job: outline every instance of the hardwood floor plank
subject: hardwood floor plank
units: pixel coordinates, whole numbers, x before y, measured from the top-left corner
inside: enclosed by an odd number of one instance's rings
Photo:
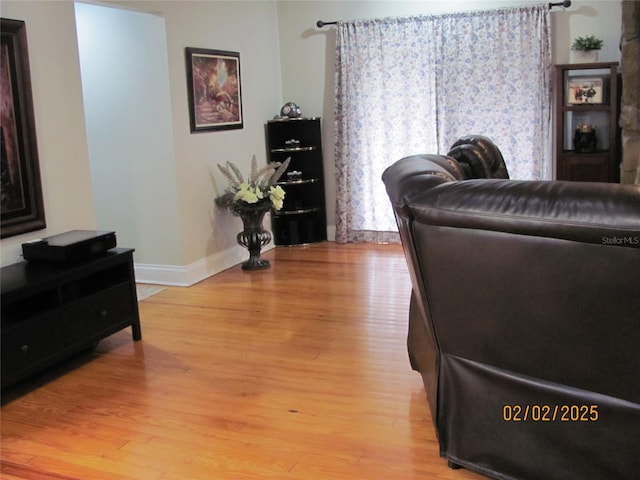
[[[258,272],[244,272],[237,266],[188,288],[169,287],[139,303],[144,340],[132,343],[130,331],[121,331],[102,341],[93,352],[86,352],[3,393],[0,473],[3,478],[123,480],[364,479],[404,480],[411,479],[470,480],[484,478],[465,470],[450,470],[441,459],[420,376],[411,370],[406,350],[406,340],[410,284],[403,253],[398,245],[335,244],[327,242],[304,247],[272,249],[265,254],[273,268]]]
[[[54,474],[37,470],[32,468],[6,461],[3,461],[2,466],[2,478],[5,480],[21,480],[25,479],[34,480],[78,480],[74,477],[70,477],[65,475]]]

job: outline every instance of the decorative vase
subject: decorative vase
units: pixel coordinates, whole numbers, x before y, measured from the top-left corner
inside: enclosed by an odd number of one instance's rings
[[[570,50],[571,63],[596,63],[598,60],[598,50]]]
[[[574,142],[574,151],[577,153],[594,153],[596,150],[597,141],[595,125],[578,125],[575,130],[573,142]]]
[[[263,224],[264,216],[270,208],[255,207],[257,208],[245,208],[239,215],[243,223],[243,231],[237,234],[237,242],[248,250],[250,255],[249,259],[242,264],[242,270],[255,270],[266,269],[270,267],[269,261],[261,258],[261,249],[271,241],[272,237],[271,233],[263,228]]]

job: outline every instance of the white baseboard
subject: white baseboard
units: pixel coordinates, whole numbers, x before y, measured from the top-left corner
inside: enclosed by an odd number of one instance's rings
[[[146,264],[134,264],[136,278],[136,282],[141,283],[188,287],[197,283],[211,276],[241,263],[248,259],[248,252],[244,249],[240,247],[233,247],[222,252],[219,252],[185,266],[158,265]],[[273,247],[272,245],[264,249],[264,251],[269,251]]]
[[[327,237],[328,241],[332,241],[335,242],[336,232],[336,226],[334,225],[327,225]]]
[[[142,283],[185,287],[193,285],[211,276],[241,263],[249,257],[247,251],[239,246],[235,246],[224,251],[216,253],[185,266],[143,264],[135,263],[134,267],[137,282]],[[328,241],[335,241],[336,226],[328,224],[327,229]],[[274,248],[273,243],[264,249],[264,252]]]

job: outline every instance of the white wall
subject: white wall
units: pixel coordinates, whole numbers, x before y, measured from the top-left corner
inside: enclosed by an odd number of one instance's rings
[[[334,94],[335,28],[330,26],[319,29],[315,26],[317,20],[329,21],[363,19],[439,13],[539,4],[539,0],[468,0],[446,1],[281,1],[278,5],[282,66],[283,98],[287,101],[294,101],[301,107],[305,115],[322,117],[323,127],[323,142],[329,237],[335,238],[335,183],[331,180],[335,177],[333,96]],[[605,45],[600,54],[599,61],[620,61],[618,46],[620,38],[621,14],[621,4],[619,0],[588,1],[573,0],[573,6],[566,10],[554,9],[552,15],[553,63],[569,63],[570,42],[577,36],[593,34],[604,39]]]
[[[259,162],[266,162],[264,123],[278,112],[282,103],[280,69],[280,51],[276,2],[270,1],[184,1],[174,2],[152,1],[114,1],[109,4],[161,15],[166,24],[168,62],[180,223],[175,226],[180,235],[184,261],[182,274],[187,284],[236,264],[245,259],[246,251],[237,245],[236,235],[241,229],[241,220],[214,207],[213,200],[227,185],[215,164],[231,160],[245,171],[249,171],[251,159],[255,154]],[[185,46],[240,52],[240,62],[244,125],[244,129],[190,134],[185,61]]]
[[[1,240],[1,257],[3,266],[18,261],[21,254],[21,244],[27,241],[75,229],[94,229],[96,225],[92,192],[81,90],[81,83],[73,4],[69,2],[29,1],[11,1],[3,0],[0,4],[1,17],[25,21],[26,25],[38,150],[47,229],[8,238]]]
[[[116,230],[119,244],[136,248],[135,258],[137,264],[159,264],[179,266],[184,264],[180,241],[175,159],[164,19],[160,16],[88,4],[76,3],[76,14],[86,122],[98,230]]]
[[[621,61],[620,47],[622,16],[622,0],[609,0],[593,1],[573,0],[572,7],[564,12],[553,15],[551,19],[555,20],[554,30],[555,64],[570,63],[570,45],[577,36],[594,35],[604,40],[604,45],[599,55],[599,61],[608,62]]]

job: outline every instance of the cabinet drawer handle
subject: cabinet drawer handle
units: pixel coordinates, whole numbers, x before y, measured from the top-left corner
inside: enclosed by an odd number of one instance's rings
[[[30,348],[28,344],[26,344],[21,346],[21,351],[25,353],[30,351]]]

